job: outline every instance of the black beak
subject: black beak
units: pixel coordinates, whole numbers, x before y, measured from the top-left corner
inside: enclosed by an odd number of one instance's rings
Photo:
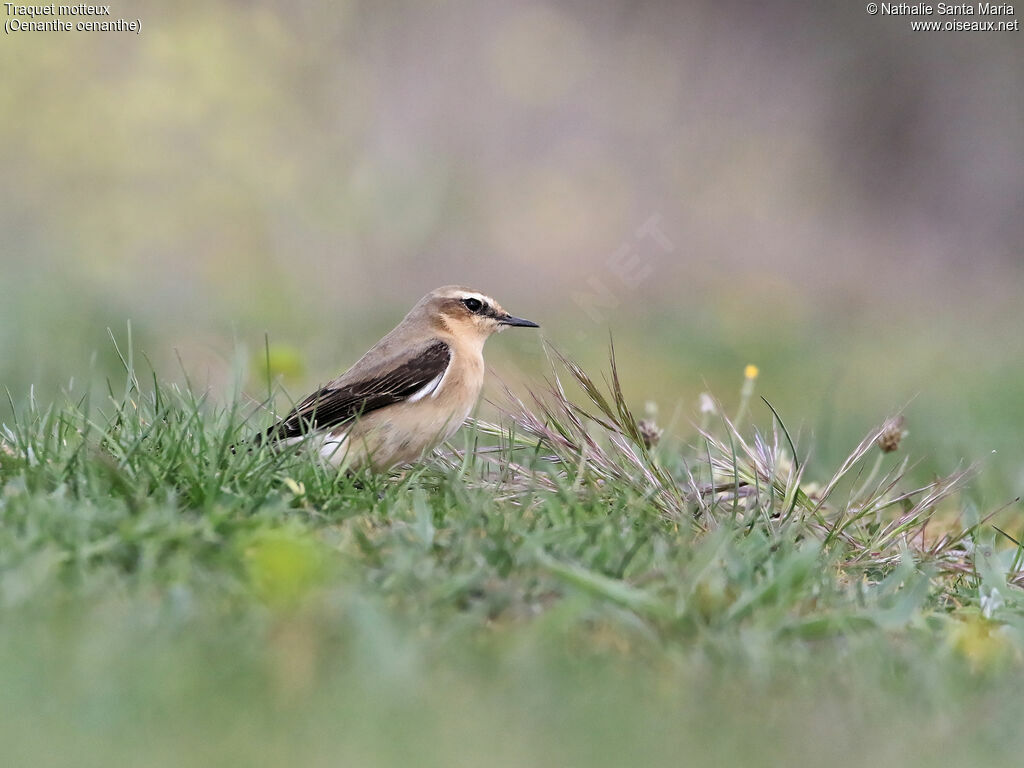
[[[512,316],[507,314],[499,319],[499,323],[502,325],[520,327],[527,327],[536,328],[541,327],[536,323],[525,319]]]

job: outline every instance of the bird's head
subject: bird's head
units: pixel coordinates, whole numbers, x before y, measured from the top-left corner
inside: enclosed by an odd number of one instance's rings
[[[478,291],[460,286],[446,286],[429,293],[420,303],[435,321],[454,334],[483,341],[492,334],[508,327],[540,327],[537,323],[513,316],[506,311],[492,298]]]

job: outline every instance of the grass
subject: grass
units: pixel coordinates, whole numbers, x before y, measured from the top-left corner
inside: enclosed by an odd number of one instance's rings
[[[262,409],[214,402],[188,385],[139,380],[129,347],[123,354],[125,381],[102,396],[70,393],[62,404],[26,403],[0,441],[0,746],[9,765],[208,764],[508,765],[737,764],[1012,764],[1022,751],[1020,682],[1024,649],[1024,552],[1015,519],[1021,508],[976,509],[969,492],[972,467],[950,467],[948,476],[920,478],[898,447],[899,425],[881,418],[839,467],[818,466],[773,408],[757,399],[751,370],[735,411],[707,398],[703,424],[675,440],[633,416],[613,357],[603,382],[554,351],[547,387],[523,400],[507,392],[497,419],[476,422],[423,466],[386,476],[338,476],[298,450],[230,450],[263,424]]]

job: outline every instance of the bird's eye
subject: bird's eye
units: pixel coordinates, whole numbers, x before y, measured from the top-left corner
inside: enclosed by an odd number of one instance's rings
[[[475,298],[467,298],[462,301],[463,303],[470,312],[477,313],[486,308],[486,304]]]

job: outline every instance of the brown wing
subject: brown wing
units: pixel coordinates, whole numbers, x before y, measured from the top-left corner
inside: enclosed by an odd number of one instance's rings
[[[389,368],[377,376],[370,374],[364,380],[346,381],[344,376],[337,385],[329,385],[312,394],[295,407],[291,413],[258,437],[257,442],[265,439],[278,440],[301,436],[313,431],[342,425],[360,416],[407,399],[436,378],[443,375],[451,359],[451,350],[443,341],[434,341],[400,365]]]

